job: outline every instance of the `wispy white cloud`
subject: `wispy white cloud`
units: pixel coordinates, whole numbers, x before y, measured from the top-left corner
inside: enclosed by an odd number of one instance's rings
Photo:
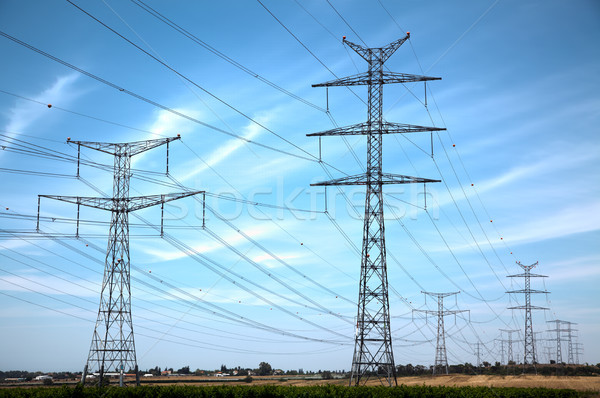
[[[592,202],[570,207],[565,207],[551,214],[543,213],[537,217],[525,222],[513,224],[503,231],[504,236],[511,237],[505,241],[512,246],[522,244],[539,242],[564,237],[575,234],[596,231],[600,230],[600,202]],[[452,251],[472,250],[473,246],[470,244],[451,245]],[[448,250],[444,247],[438,245],[428,249],[431,251],[443,251]],[[488,243],[487,240],[478,240],[477,244],[482,247],[487,247]]]
[[[275,268],[283,265],[277,259],[287,262],[287,260],[292,260],[297,259],[303,257],[300,253],[296,252],[287,253],[277,254],[275,258],[267,253],[259,255],[253,257],[252,260],[257,263],[262,263],[269,268]]]
[[[143,246],[139,245],[139,250],[144,253],[152,257],[157,261],[171,261],[184,258],[193,254],[193,252],[185,252],[181,250],[166,250],[153,247]],[[251,228],[243,229],[244,233],[254,239],[264,239],[275,234],[280,230],[274,224],[269,225],[261,225]],[[205,254],[226,248],[221,243],[213,240],[209,241],[207,241],[191,246],[194,252]],[[242,242],[246,242],[246,239],[241,235],[237,233],[231,233],[224,236],[221,234],[222,239],[233,246]]]
[[[0,290],[18,292],[34,292],[43,294],[64,296],[64,295],[80,297],[97,297],[99,290],[98,284],[84,280],[68,282],[54,277],[33,275],[28,275],[26,279],[21,277],[3,274],[0,278]]]
[[[27,128],[43,117],[48,115],[51,108],[41,107],[38,103],[19,101],[10,111],[10,117],[4,129],[11,133],[21,133],[27,130]],[[78,74],[71,74],[59,78],[48,88],[33,97],[34,100],[41,102],[46,102],[50,105],[54,103],[66,104],[79,96],[80,92],[74,90],[74,85],[80,75]]]
[[[166,110],[160,110],[155,113],[152,120],[146,129],[152,133],[147,139],[156,139],[164,137],[174,137],[178,134],[185,135],[183,134],[192,132],[197,126],[192,122]],[[200,113],[196,110],[184,108],[177,108],[176,111],[190,116],[194,118],[200,118]],[[133,156],[131,163],[132,167],[140,161],[148,152],[144,152],[134,157]]]
[[[583,166],[596,158],[594,151],[590,151],[589,148],[577,148],[572,150],[548,155],[535,162],[517,165],[509,169],[505,172],[476,183],[475,189],[480,194],[498,189],[520,180],[532,180],[541,176],[555,174],[559,172],[567,172],[571,169]],[[462,189],[460,188],[455,188],[451,190],[451,195],[446,192],[440,194],[438,198],[434,198],[439,206],[444,206],[453,202],[453,198],[457,201],[461,201],[466,199]],[[469,187],[465,187],[465,194],[470,198],[476,195],[474,190]]]
[[[188,173],[181,178],[182,182],[188,181],[198,175],[224,161],[245,145],[249,145],[248,143],[241,139],[234,138],[229,140],[209,154],[204,163],[194,168]],[[249,122],[247,126],[244,128],[243,139],[252,140],[259,136],[264,130],[255,123]],[[262,124],[268,123],[270,117],[262,116],[255,119]],[[198,164],[197,159],[192,162]]]

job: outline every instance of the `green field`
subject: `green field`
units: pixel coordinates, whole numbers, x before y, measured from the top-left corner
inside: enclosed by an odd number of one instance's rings
[[[425,397],[432,398],[485,397],[496,398],[529,397],[533,398],[540,397],[592,397],[593,393],[578,392],[574,390],[533,388],[455,387],[413,386],[383,387],[346,387],[331,385],[298,387],[288,386],[263,385],[259,386],[208,386],[204,387],[190,386],[149,386],[120,388],[116,387],[98,388],[88,387],[84,388],[79,385],[75,387],[4,388],[0,389],[0,398],[156,398],[330,398],[416,398]]]

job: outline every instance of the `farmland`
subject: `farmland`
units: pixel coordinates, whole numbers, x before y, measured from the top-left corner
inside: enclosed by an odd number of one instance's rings
[[[248,385],[178,386],[144,386],[136,388],[123,388],[109,387],[101,389],[90,387],[83,388],[80,384],[74,387],[64,386],[57,388],[12,388],[0,389],[0,398],[53,398],[74,397],[81,398],[102,396],[106,398],[119,397],[144,398],[197,397],[258,398],[262,397],[277,398],[281,397],[292,398],[313,398],[344,397],[353,398],[357,397],[366,398],[375,397],[379,398],[396,397],[496,397],[504,398],[521,397],[595,397],[597,393],[563,389],[523,388],[471,387],[467,386],[463,387],[429,386],[425,385],[415,386],[409,386],[403,385],[392,388],[377,386],[347,387],[330,384],[307,386],[295,386],[270,384]]]
[[[127,389],[127,396],[144,398],[146,393],[154,396],[168,397],[172,395],[211,396],[243,397],[248,396],[292,397],[299,396],[308,397],[317,396],[374,396],[381,397],[412,396],[416,397],[427,396],[489,396],[497,397],[538,396],[583,396],[600,397],[600,377],[523,375],[503,376],[477,375],[456,375],[400,377],[397,382],[402,386],[396,389],[379,388],[377,380],[370,381],[368,390],[361,390],[361,394],[355,395],[354,388],[347,389],[348,379],[339,379],[323,380],[317,378],[268,376],[254,376],[249,384],[242,378],[224,378],[191,376],[142,378],[142,387],[133,392],[134,389]],[[9,397],[55,397],[39,387],[41,383],[24,383],[2,384],[6,387],[31,387],[29,388],[0,388],[0,398]],[[76,381],[72,380],[63,384],[55,383],[56,388],[46,389],[55,392],[61,397],[73,395]],[[131,385],[135,383],[134,379],[126,379],[126,384]],[[87,391],[98,391],[93,388],[86,388],[84,396],[88,396]],[[121,396],[117,392],[107,393],[107,397],[114,395]],[[213,395],[202,395],[209,390]],[[111,380],[111,385],[117,384],[116,380]],[[199,391],[194,387],[202,387]]]

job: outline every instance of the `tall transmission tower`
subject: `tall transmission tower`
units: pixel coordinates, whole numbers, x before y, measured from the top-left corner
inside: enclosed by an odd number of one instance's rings
[[[161,210],[165,203],[178,199],[204,192],[202,191],[130,197],[129,190],[131,173],[130,169],[131,157],[164,144],[180,138],[179,137],[124,143],[111,143],[76,141],[67,140],[67,142],[78,146],[78,160],[81,147],[86,147],[114,156],[113,198],[45,195],[38,195],[38,231],[39,229],[39,198],[43,197],[71,203],[77,204],[77,236],[79,232],[79,207],[82,205],[112,212],[103,280],[102,284],[99,309],[89,353],[82,377],[83,384],[89,372],[98,371],[100,383],[105,373],[112,372],[120,374],[120,383],[122,387],[124,371],[135,370],[137,379],[137,366],[131,310],[129,229],[129,213],[134,211],[161,204]],[[76,174],[79,176],[79,161]],[[168,154],[167,156],[167,174],[168,172]]]
[[[524,349],[523,372],[525,372],[525,367],[528,363],[535,367],[536,359],[534,344],[534,337],[531,310],[547,310],[547,308],[531,305],[531,293],[549,293],[548,291],[536,290],[532,290],[530,286],[530,277],[548,277],[544,275],[531,274],[531,269],[537,266],[539,262],[529,265],[524,265],[517,261],[516,264],[520,266],[525,272],[521,274],[510,275],[507,277],[523,277],[525,280],[525,288],[520,290],[509,291],[506,293],[523,293],[525,296],[525,304],[521,306],[507,307],[510,309],[525,309],[524,342]]]
[[[516,341],[512,339],[512,333],[517,332],[519,332],[519,330],[511,329],[500,329],[501,332],[506,332],[508,335],[508,339],[504,340],[500,340],[508,343],[508,346],[507,363],[514,362],[513,351],[513,342]]]
[[[437,299],[438,308],[437,311],[431,310],[424,310],[414,309],[413,312],[419,312],[431,315],[435,315],[437,318],[437,329],[436,352],[433,373],[434,376],[437,372],[438,367],[444,369],[446,374],[448,374],[448,369],[447,354],[445,340],[444,317],[448,315],[453,315],[464,312],[468,312],[470,310],[444,310],[443,302],[444,298],[450,296],[457,294],[461,292],[435,293],[422,291],[423,294],[428,295]]]
[[[366,48],[346,40],[344,35],[343,42],[363,58],[368,64],[368,71],[352,76],[314,85],[312,87],[324,87],[366,85],[368,89],[368,118],[367,122],[306,135],[318,137],[340,135],[367,135],[367,173],[344,177],[310,185],[315,186],[342,185],[366,185],[365,210],[361,259],[361,272],[358,303],[357,326],[350,384],[358,385],[366,383],[371,376],[376,376],[383,383],[397,386],[390,325],[387,270],[384,225],[382,185],[387,184],[428,183],[440,181],[382,172],[383,134],[442,131],[446,129],[387,122],[383,118],[383,84],[402,83],[435,80],[439,78],[384,71],[383,64],[410,36],[408,32],[405,37],[380,48]]]

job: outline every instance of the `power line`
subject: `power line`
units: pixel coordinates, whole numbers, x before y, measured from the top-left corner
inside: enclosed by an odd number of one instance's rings
[[[279,134],[268,128],[245,113],[223,100],[178,71],[166,63],[142,48],[95,17],[77,5],[70,0],[66,0],[66,1],[109,30],[143,53],[162,65],[177,75],[212,97],[248,120],[282,140],[297,149],[309,156],[315,157],[314,156],[299,146]]]
[[[313,158],[311,158],[296,154],[267,145],[254,141],[227,131],[175,110],[143,96],[134,92],[117,85],[105,79],[86,71],[29,44],[18,39],[0,30],[0,35],[12,41],[52,60],[115,89],[123,93],[183,118],[208,128],[257,146],[287,155],[313,162],[317,161],[313,155],[309,155]]]
[[[142,1],[140,0],[132,0],[130,1],[139,7],[162,22],[166,24],[186,37],[232,65],[253,77],[283,93],[309,106],[322,112],[326,112],[326,110],[309,101],[302,98],[271,81],[238,62],[196,36],[151,7]]]

